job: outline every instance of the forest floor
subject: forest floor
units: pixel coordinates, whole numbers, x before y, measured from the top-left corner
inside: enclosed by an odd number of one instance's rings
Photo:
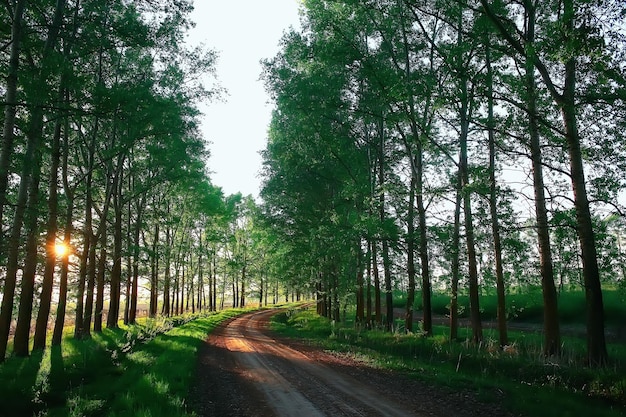
[[[199,416],[227,417],[265,416],[439,416],[510,416],[495,403],[483,403],[470,391],[457,391],[431,386],[396,373],[374,368],[353,358],[333,354],[291,339],[280,338],[268,329],[269,318],[278,310],[266,310],[241,316],[224,323],[211,333],[199,354],[195,380],[190,397],[195,411]]]

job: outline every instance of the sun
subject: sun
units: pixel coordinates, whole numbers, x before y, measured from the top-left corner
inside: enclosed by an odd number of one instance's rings
[[[62,257],[66,256],[69,252],[69,248],[66,244],[62,243],[56,243],[54,249],[57,256]]]

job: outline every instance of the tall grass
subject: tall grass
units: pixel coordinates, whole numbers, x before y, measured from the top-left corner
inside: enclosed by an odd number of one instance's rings
[[[186,416],[192,415],[185,402],[196,363],[197,350],[207,335],[221,322],[242,312],[244,310],[227,310],[216,314],[187,316],[164,320],[145,320],[140,324],[115,330],[107,329],[87,340],[74,340],[68,332],[61,346],[34,353],[28,358],[8,358],[0,367],[0,416],[149,416],[153,417]]]
[[[318,316],[312,311],[294,312],[277,315],[272,325],[275,330],[287,336],[309,339],[312,344],[353,357],[374,366],[401,371],[411,377],[456,389],[472,388],[487,401],[505,401],[505,406],[514,413],[531,416],[551,416],[586,415],[613,417],[626,415],[626,347],[622,345],[609,345],[612,366],[604,369],[591,369],[584,366],[585,346],[581,339],[564,337],[564,356],[547,360],[542,356],[541,335],[533,333],[510,332],[511,344],[505,351],[499,348],[495,331],[485,330],[485,343],[475,346],[466,341],[471,338],[470,328],[459,329],[463,342],[449,340],[447,327],[435,326],[433,337],[427,338],[416,335],[357,330],[352,323],[338,324]]]

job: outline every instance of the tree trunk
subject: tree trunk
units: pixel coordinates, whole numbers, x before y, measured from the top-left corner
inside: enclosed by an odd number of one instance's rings
[[[58,208],[58,177],[60,164],[61,148],[60,144],[62,127],[62,123],[60,119],[56,123],[51,148],[50,174],[48,200],[48,217],[46,239],[46,257],[43,280],[40,298],[40,304],[36,322],[35,331],[33,342],[33,350],[43,349],[46,345],[46,337],[51,304],[52,292],[54,281],[54,273],[57,255],[55,249],[56,243]],[[65,93],[62,91],[60,95],[64,97]],[[62,80],[60,84],[65,84]]]
[[[577,229],[582,255],[582,261],[587,313],[587,337],[588,359],[589,364],[593,366],[604,366],[608,360],[605,337],[603,297],[599,270],[598,266],[596,244],[585,181],[583,159],[577,125],[575,95],[576,73],[576,58],[570,58],[565,64],[565,84],[561,108],[570,160],[570,169],[577,223]],[[574,31],[574,7],[573,0],[564,0],[563,24],[566,31],[570,36]]]
[[[402,29],[404,49],[404,68],[407,93],[408,91],[409,117],[412,137],[416,148],[414,155],[408,141],[404,135],[405,147],[410,161],[412,174],[411,181],[411,200],[409,208],[411,221],[410,228],[411,248],[409,252],[410,261],[408,265],[409,273],[409,293],[412,285],[413,289],[411,297],[414,297],[415,279],[414,252],[414,211],[413,202],[415,199],[417,203],[419,226],[419,248],[422,284],[423,326],[423,330],[428,336],[432,336],[432,316],[430,275],[428,253],[428,239],[426,223],[426,213],[423,194],[424,171],[423,164],[424,151],[423,147],[424,139],[429,129],[428,115],[430,110],[430,91],[426,93],[427,101],[424,106],[421,124],[423,130],[421,135],[418,127],[417,114],[415,100],[414,85],[411,74],[411,63],[408,37],[403,15],[402,16]],[[433,72],[432,64],[434,60],[434,44],[430,50],[430,71]],[[412,331],[412,324],[406,329]],[[408,316],[405,321],[408,326]],[[407,309],[407,317],[409,313]]]
[[[450,340],[456,340],[458,337],[458,291],[460,271],[460,230],[461,224],[460,217],[462,202],[461,175],[460,177],[460,170],[456,178],[457,185],[452,238],[451,247],[451,290],[450,313]]]
[[[131,296],[132,297],[131,291],[133,276],[133,261],[132,256],[133,254],[130,249],[131,242],[133,242],[132,238],[133,234],[132,221],[132,204],[130,199],[128,199],[127,204],[126,231],[126,235],[125,240],[127,249],[126,252],[126,263],[125,298],[123,322],[126,325],[130,324]],[[128,190],[132,190],[131,182],[132,174],[127,177],[129,182],[128,186]]]
[[[393,296],[392,291],[391,268],[389,253],[389,247],[387,231],[383,229],[381,234],[382,246],[383,269],[384,275],[386,307],[386,312],[385,329],[390,332],[393,328],[394,319],[393,314]],[[381,116],[379,123],[379,138],[380,142],[379,155],[378,175],[379,195],[379,220],[382,228],[384,228],[386,218],[385,209],[385,197],[384,186],[385,182],[384,167],[385,156],[384,155],[384,122]]]
[[[4,122],[3,126],[2,149],[0,155],[0,259],[6,252],[4,230],[4,208],[7,203],[6,196],[11,157],[13,153],[14,142],[15,122],[17,110],[17,102],[18,78],[20,58],[20,50],[22,38],[22,25],[23,15],[27,1],[25,0],[18,0],[13,10],[11,33],[11,45],[9,63],[7,70],[6,80]],[[0,361],[1,362],[5,356],[1,356]]]
[[[332,273],[332,315],[332,319],[338,324],[341,320],[340,312],[339,295],[339,276],[336,265],[333,260]]]
[[[121,174],[119,171],[114,180],[114,189],[113,202],[115,218],[114,227],[113,269],[111,274],[110,291],[110,302],[107,320],[107,328],[111,329],[118,328],[118,324],[120,304],[120,292],[122,272],[122,215]]]
[[[39,142],[37,135],[29,135],[26,153],[24,159],[23,170],[19,188],[15,214],[13,220],[9,241],[7,265],[0,316],[0,362],[4,361],[9,335],[10,325],[11,321],[19,261],[18,261],[22,227],[27,206],[28,196],[33,174],[35,154],[38,150]]]
[[[382,324],[381,292],[380,278],[378,266],[377,253],[377,245],[374,240],[372,243],[372,263],[374,279],[374,287],[375,317],[375,321],[377,326],[381,326]]]
[[[241,284],[241,288],[240,299],[239,305],[241,308],[245,307],[245,293],[246,289],[245,285],[246,273],[246,267],[245,264],[242,270]]]
[[[133,268],[131,291],[131,298],[129,316],[129,324],[135,324],[138,301],[138,281],[139,277],[140,235],[142,224],[142,217],[145,200],[145,195],[141,197],[141,198],[137,208],[135,229],[134,230],[134,238],[133,263],[132,270]]]
[[[39,190],[41,166],[41,150],[37,150],[33,161],[32,174],[27,209],[28,234],[26,248],[26,256],[24,268],[21,281],[21,291],[18,315],[14,338],[14,352],[16,356],[28,357],[29,351],[29,340],[32,317],[35,277],[37,269],[38,257],[37,249],[38,245],[38,216]]]
[[[181,273],[180,278],[181,278],[180,283],[177,280],[177,308],[178,306],[177,314],[182,314],[184,309],[185,291],[185,282],[186,274],[185,276],[186,271],[185,264],[186,255],[182,255],[182,258],[180,262]],[[180,295],[180,305],[179,302],[179,293]]]
[[[424,204],[423,189],[423,153],[421,141],[418,141],[418,148],[416,158],[416,166],[417,170],[416,183],[416,199],[418,212],[419,228],[419,248],[422,284],[423,323],[423,330],[428,336],[432,336],[432,315],[430,271],[428,255],[428,239],[426,221],[426,212]]]
[[[96,282],[96,259],[97,243],[98,239],[97,236],[92,235],[91,239],[92,243],[89,248],[87,267],[87,287],[85,299],[85,304],[82,331],[83,332],[82,337],[86,338],[91,336],[91,325],[94,308],[94,298]],[[101,218],[100,222],[107,221]]]
[[[43,107],[36,100],[34,104],[29,125],[27,141],[23,167],[14,216],[8,243],[6,272],[2,303],[0,309],[0,362],[4,361],[7,347],[14,300],[17,274],[20,240],[28,194],[33,178],[33,170],[38,169],[38,165],[34,163],[40,144],[43,126]],[[49,29],[42,57],[43,65],[40,69],[38,85],[47,85],[49,69],[47,65],[48,58],[55,46],[65,3],[63,0],[58,0],[55,11],[53,22]],[[12,29],[17,36],[15,39],[21,38],[21,24],[24,5],[18,0],[15,11],[15,17],[19,18]],[[4,148],[7,144],[5,140],[10,139],[9,152],[6,156],[8,165],[12,148],[12,134],[3,137],[3,153],[0,158],[5,157]],[[7,111],[11,114],[14,110],[9,109],[15,100],[8,101]],[[4,174],[5,167],[1,165],[3,161],[0,160],[0,175]],[[5,129],[13,129],[13,124],[9,125],[5,120]],[[0,198],[4,199],[6,189]],[[19,48],[17,57],[19,61]],[[17,71],[17,65],[13,68]],[[8,83],[13,81],[8,79]]]
[[[412,333],[413,331],[415,291],[415,280],[416,272],[414,259],[415,243],[414,207],[415,201],[416,173],[412,170],[410,183],[408,207],[407,222],[407,264],[408,286],[405,319],[405,328],[408,333]]]
[[[208,296],[209,300],[209,305],[208,307],[209,311],[215,311],[215,307],[213,297],[213,284],[216,278],[215,273],[216,273],[214,263],[214,258],[216,257],[215,252],[212,247],[210,252],[209,267],[209,277],[208,275],[209,283],[208,281],[209,292]]]
[[[97,289],[94,315],[94,332],[101,333],[102,331],[103,316],[104,300],[105,280],[107,249],[107,232],[106,228],[102,232],[100,238],[100,256],[99,254],[96,282],[96,291]]]
[[[468,136],[469,128],[468,107],[467,78],[464,74],[460,79],[461,95],[461,109],[460,113],[461,133],[459,140],[460,144],[460,162],[459,166],[461,178],[461,189],[463,197],[464,215],[469,274],[470,317],[472,326],[472,339],[474,343],[480,343],[483,337],[482,332],[482,326],[480,313],[477,262],[471,205],[471,195],[469,187],[468,156]]]
[[[260,282],[259,302],[259,306],[260,308],[263,304],[263,300],[265,293],[264,287],[265,283],[265,279],[264,278],[263,273],[261,273]]]
[[[505,287],[502,260],[502,249],[497,204],[496,159],[495,127],[494,108],[493,85],[493,71],[491,61],[490,39],[486,34],[484,43],[485,49],[487,75],[486,84],[487,90],[488,112],[487,124],[489,147],[489,179],[490,189],[489,202],[491,218],[491,224],[494,247],[495,265],[497,296],[497,319],[498,325],[499,343],[501,347],[508,345],[507,325],[505,295]]]
[[[65,218],[65,228],[63,244],[68,249],[62,259],[60,280],[59,287],[59,300],[57,305],[57,309],[55,323],[52,340],[52,345],[57,346],[61,344],[65,321],[68,286],[69,258],[73,251],[71,245],[71,239],[73,228],[74,190],[69,186],[68,173],[69,137],[68,138],[69,124],[67,117],[65,123],[65,139],[63,143],[63,185],[65,194],[67,198],[67,206]]]
[[[150,317],[155,318],[157,314],[158,310],[158,260],[159,256],[158,252],[159,230],[159,224],[158,219],[155,222],[155,230],[151,256],[151,277],[150,300]]]
[[[231,282],[232,300],[232,305],[235,309],[237,307],[238,293],[237,295],[238,286],[235,282],[235,277],[233,277],[233,281]]]
[[[170,275],[171,263],[171,248],[170,244],[171,236],[171,227],[168,222],[166,225],[166,244],[165,251],[164,292],[164,296],[163,294],[164,301],[162,309],[162,314],[166,316],[170,316],[170,283],[171,279]],[[168,201],[167,206],[167,214],[169,219],[170,209],[170,204]]]
[[[59,301],[58,301],[54,328],[52,340],[52,345],[60,345],[62,340],[62,334],[64,329],[67,301],[69,262],[69,258],[72,252],[71,245],[71,241],[73,214],[73,196],[68,195],[68,205],[65,218],[66,222],[66,226],[63,244],[68,248],[62,259],[59,286]]]
[[[358,240],[358,245],[356,245],[357,265],[357,270],[356,285],[357,289],[356,294],[356,322],[358,326],[362,326],[365,321],[364,300],[364,286],[363,263],[363,255],[361,247],[361,239]]]
[[[217,248],[213,252],[213,282],[212,299],[213,297],[212,304],[212,311],[217,311]]]
[[[544,312],[544,356],[560,355],[561,346],[558,313],[558,301],[554,277],[554,273],[547,211],[543,175],[542,153],[538,126],[536,98],[537,100],[533,54],[526,53],[526,73],[525,78],[529,124],[530,147],[533,176],[537,229]],[[526,41],[531,45],[535,43],[535,7],[527,3]]]
[[[77,299],[75,313],[75,321],[74,338],[79,339],[84,338],[84,307],[85,289],[88,273],[89,252],[91,246],[96,244],[92,237],[93,233],[92,217],[93,215],[93,199],[92,194],[93,172],[95,164],[95,147],[96,135],[98,128],[98,120],[96,120],[94,126],[94,132],[89,143],[88,150],[88,154],[87,171],[85,183],[86,190],[85,201],[85,216],[83,234],[84,237],[78,281],[78,286]]]
[[[367,270],[366,291],[366,325],[368,329],[372,327],[372,296],[371,292],[372,288],[372,265],[371,261],[372,251],[372,243],[370,237],[367,240],[367,245],[366,266]]]

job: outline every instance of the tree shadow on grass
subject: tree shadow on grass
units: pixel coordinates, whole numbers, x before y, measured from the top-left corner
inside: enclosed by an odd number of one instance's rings
[[[38,391],[36,387],[39,379],[46,378],[42,374],[46,372],[44,368],[48,366],[44,361],[44,351],[34,351],[32,355],[26,358],[18,357],[10,357],[0,367],[0,385],[1,389],[0,412],[0,416],[25,416],[36,415],[41,408]]]

